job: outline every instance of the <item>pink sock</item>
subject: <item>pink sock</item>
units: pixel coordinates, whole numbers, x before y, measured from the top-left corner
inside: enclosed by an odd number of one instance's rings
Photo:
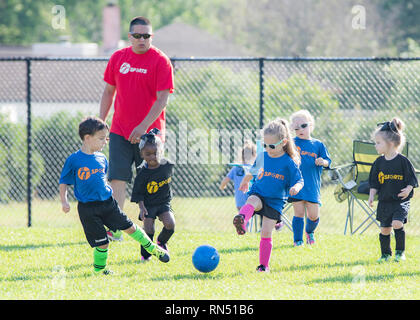
[[[261,238],[260,243],[260,249],[259,256],[260,264],[266,266],[264,267],[268,267],[271,255],[272,247],[273,246],[272,242],[272,238]]]
[[[239,212],[239,214],[245,215],[244,216],[244,225],[246,226],[249,220],[250,220],[254,213],[255,208],[250,204],[244,204],[246,205],[242,206]]]

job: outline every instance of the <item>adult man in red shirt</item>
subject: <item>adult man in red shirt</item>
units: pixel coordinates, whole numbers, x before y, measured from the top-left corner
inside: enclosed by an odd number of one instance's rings
[[[111,183],[114,197],[123,211],[126,194],[126,183],[132,181],[132,164],[139,166],[142,160],[139,153],[138,144],[142,135],[153,128],[157,128],[161,131],[163,139],[165,135],[165,108],[167,104],[169,95],[174,90],[173,77],[173,70],[170,60],[162,51],[151,45],[152,33],[152,27],[150,21],[143,17],[134,17],[130,23],[130,29],[128,36],[132,46],[116,51],[111,57],[104,74],[105,87],[100,104],[100,118],[105,120],[109,113],[115,94],[114,111],[110,132],[109,155],[109,173],[108,177]]]

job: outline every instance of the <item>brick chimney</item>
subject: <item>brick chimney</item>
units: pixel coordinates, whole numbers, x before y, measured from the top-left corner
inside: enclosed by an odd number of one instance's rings
[[[119,42],[120,38],[120,10],[117,4],[116,5],[117,1],[108,1],[107,6],[103,10],[103,50],[105,54],[110,54],[114,52],[118,47]]]

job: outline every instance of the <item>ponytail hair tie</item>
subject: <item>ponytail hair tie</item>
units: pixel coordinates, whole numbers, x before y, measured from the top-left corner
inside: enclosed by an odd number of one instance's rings
[[[140,151],[144,146],[147,143],[156,144],[157,140],[155,139],[159,139],[158,135],[160,135],[160,130],[156,128],[154,128],[147,133],[142,135],[140,139],[139,147]]]
[[[395,126],[394,122],[386,121],[388,122],[378,123],[377,126],[383,125],[382,126],[380,130],[381,131],[391,131],[395,133],[398,133],[398,131],[396,127]]]

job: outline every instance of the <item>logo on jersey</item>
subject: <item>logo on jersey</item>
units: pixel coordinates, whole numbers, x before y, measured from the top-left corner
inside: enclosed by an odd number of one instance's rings
[[[91,174],[90,173],[90,169],[86,167],[83,167],[78,170],[78,178],[81,180],[85,180],[89,179]]]
[[[303,155],[307,155],[313,157],[313,158],[317,158],[319,156],[316,153],[312,152],[305,151],[301,150],[302,149],[298,146],[296,146],[297,149],[299,154],[303,156]]]
[[[77,173],[79,179],[82,180],[87,180],[92,176],[90,175],[95,174],[99,172],[105,173],[105,169],[104,168],[96,169],[92,169],[92,170],[86,167],[80,167]]]
[[[158,183],[156,181],[152,181],[148,183],[146,187],[149,194],[151,194],[156,193],[159,189],[161,187],[165,185],[165,184],[169,184],[171,181],[171,177],[169,177],[169,178]]]
[[[257,178],[259,180],[263,178],[261,177],[267,176],[265,177],[270,177],[270,176],[276,179],[280,180],[284,180],[284,175],[279,174],[277,173],[265,171],[264,170],[263,168],[260,168],[258,173]]]
[[[134,72],[146,74],[147,73],[147,69],[131,67],[131,65],[129,63],[125,62],[121,65],[119,72],[123,74],[127,74],[129,72]]]
[[[382,184],[386,181],[384,180],[403,180],[403,176],[402,175],[392,174],[386,174],[386,176],[383,172],[379,172],[378,176],[378,180],[380,184]]]

